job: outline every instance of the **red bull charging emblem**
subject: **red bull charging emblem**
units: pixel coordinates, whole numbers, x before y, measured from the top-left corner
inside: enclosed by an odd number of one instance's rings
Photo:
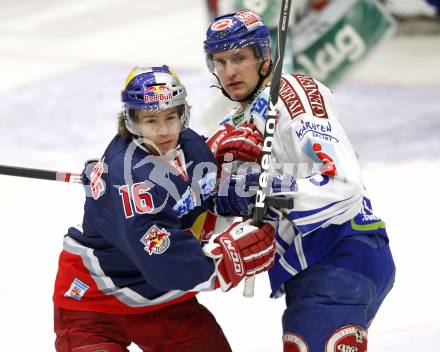
[[[154,224],[140,240],[144,245],[144,249],[149,255],[158,254],[162,254],[167,250],[170,245],[170,233],[163,228],[159,228]]]
[[[173,93],[171,89],[166,86],[162,85],[158,86],[154,86],[146,87],[144,91],[144,102],[146,103],[150,103],[166,101],[172,100],[173,97]]]

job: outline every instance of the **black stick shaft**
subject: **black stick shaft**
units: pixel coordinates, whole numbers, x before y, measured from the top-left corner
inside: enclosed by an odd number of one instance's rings
[[[75,173],[47,170],[30,168],[13,166],[4,165],[0,165],[0,174],[3,175],[22,177],[40,179],[66,182],[81,183],[80,178],[81,175]]]
[[[259,179],[259,183],[256,198],[255,206],[253,212],[253,224],[259,228],[262,224],[267,202],[266,198],[269,176],[269,169],[270,159],[272,152],[272,145],[274,132],[276,124],[276,118],[277,112],[275,108],[278,98],[285,45],[287,35],[291,4],[291,0],[282,0],[280,16],[274,62],[274,72],[272,78],[269,97],[269,106],[263,138],[263,149],[261,163],[262,170]],[[246,278],[244,286],[243,295],[246,297],[253,297],[254,291],[255,276]]]
[[[291,0],[283,0],[282,2],[280,16],[274,62],[274,71],[271,83],[269,101],[269,106],[263,138],[262,169],[260,176],[255,206],[253,213],[253,222],[256,226],[260,226],[263,219],[265,208],[265,199],[267,192],[267,185],[269,173],[269,163],[272,152],[272,145],[277,113],[275,108],[278,98],[285,46],[287,36],[291,5]]]

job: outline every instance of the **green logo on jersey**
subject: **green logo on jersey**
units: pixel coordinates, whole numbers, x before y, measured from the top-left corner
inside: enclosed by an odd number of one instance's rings
[[[244,116],[243,112],[240,112],[238,113],[232,117],[232,121],[235,126],[236,126],[242,122],[244,118]]]

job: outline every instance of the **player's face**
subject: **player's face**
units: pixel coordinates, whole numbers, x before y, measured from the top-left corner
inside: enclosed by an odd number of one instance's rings
[[[256,58],[252,48],[248,47],[213,54],[213,60],[214,68],[222,86],[231,97],[236,100],[241,100],[246,98],[254,89],[258,81],[259,77],[258,73],[261,61]]]
[[[143,137],[153,142],[158,147],[163,155],[172,149],[175,149],[178,143],[179,136],[182,126],[181,119],[178,113],[177,106],[159,111],[136,110],[135,115],[136,121],[142,132]]]

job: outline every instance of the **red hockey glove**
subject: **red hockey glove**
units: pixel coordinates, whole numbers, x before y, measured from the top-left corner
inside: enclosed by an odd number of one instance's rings
[[[206,143],[211,150],[215,157],[216,154],[221,141],[236,128],[230,124],[226,124],[221,127],[212,135],[207,139]]]
[[[225,292],[239,284],[239,282],[247,276],[251,277],[257,274],[268,270],[274,264],[275,248],[274,240],[275,238],[275,229],[271,224],[265,223],[259,228],[250,224],[250,220],[243,222],[236,222],[232,225],[224,232],[213,236],[203,248],[205,255],[214,259],[217,276],[220,284],[221,289]]]
[[[216,159],[219,163],[223,163],[227,154],[232,156],[225,161],[241,160],[251,162],[258,162],[261,156],[263,140],[261,135],[254,124],[244,124],[238,127],[234,127],[230,125],[226,124],[223,128],[215,133],[207,142],[213,152]]]

